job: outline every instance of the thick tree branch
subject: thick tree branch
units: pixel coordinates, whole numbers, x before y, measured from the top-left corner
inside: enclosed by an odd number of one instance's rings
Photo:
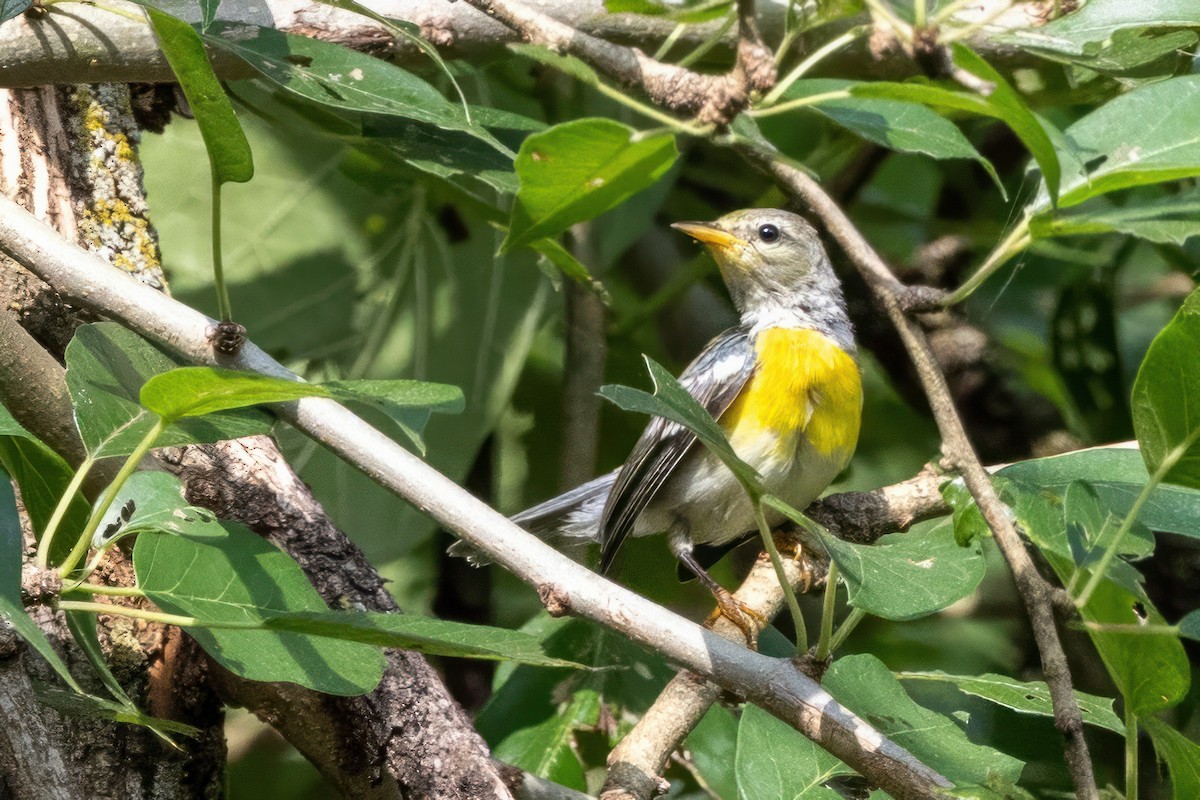
[[[120,0],[98,6],[82,4],[52,6],[50,13],[37,17],[27,14],[0,25],[0,86],[11,87],[92,82],[172,82],[174,78],[147,25],[140,21],[140,7]],[[414,47],[394,42],[391,34],[379,24],[346,11],[301,0],[223,0],[217,19],[260,25],[331,41],[367,52],[384,54],[407,63],[420,64],[424,58]],[[481,57],[519,39],[508,27],[463,3],[446,0],[371,0],[365,4],[383,15],[414,22],[424,37],[448,55]],[[579,32],[648,49],[656,47],[677,27],[671,19],[605,12],[603,0],[556,0],[541,6],[547,15]],[[918,72],[909,53],[881,51],[864,41],[830,60],[844,76],[900,78]],[[992,63],[1027,64],[1029,59],[1010,46],[994,44],[983,29],[967,41]],[[1012,12],[995,21],[993,29],[1010,29],[1040,25],[1039,2],[1015,2]],[[759,9],[758,24],[769,41],[773,32],[781,30],[785,3],[770,3]],[[248,69],[229,56],[214,52],[215,65],[222,78],[246,77]],[[696,45],[712,35],[716,23],[688,26],[677,42],[681,45]],[[837,36],[850,26],[867,23],[866,14],[816,32],[822,39]],[[180,4],[175,11],[192,22],[199,21],[199,9],[195,4]],[[1010,0],[982,0],[975,4],[984,13]],[[737,39],[730,34],[724,45],[733,48]],[[821,43],[815,39],[806,43],[809,52]],[[113,14],[110,6],[128,14]]]
[[[741,0],[738,4],[739,33],[734,68],[726,75],[707,75],[655,60],[638,49],[618,45],[580,31],[565,23],[521,3],[504,0],[465,0],[471,5],[500,21],[519,34],[525,41],[579,57],[608,77],[628,86],[637,87],[659,106],[696,117],[702,123],[724,126],[748,104],[752,92],[769,90],[775,81],[775,64],[770,50],[764,46],[758,33],[752,0]]]
[[[949,782],[838,703],[787,660],[774,659],[746,650],[587,570],[525,532],[352,413],[332,401],[314,398],[278,406],[277,413],[383,485],[411,502],[535,588],[551,610],[584,616],[616,631],[757,704],[792,725],[898,799],[935,798]],[[212,320],[110,268],[93,256],[67,243],[10,200],[0,200],[0,247],[67,298],[120,321],[196,363],[216,363],[205,333]],[[225,365],[296,380],[295,376],[250,343]]]
[[[963,427],[945,381],[921,327],[905,313],[904,300],[908,292],[849,219],[810,176],[783,161],[776,153],[742,146],[741,153],[775,179],[787,193],[816,216],[862,274],[899,333],[922,382],[942,438],[944,456],[951,466],[959,470],[1012,570],[1016,584],[1028,612],[1042,662],[1044,676],[1052,697],[1056,725],[1066,738],[1066,759],[1078,797],[1088,800],[1098,797],[1079,706],[1073,692],[1072,680],[1053,614],[1054,588],[1041,576],[1024,546],[1006,507],[1000,500]]]

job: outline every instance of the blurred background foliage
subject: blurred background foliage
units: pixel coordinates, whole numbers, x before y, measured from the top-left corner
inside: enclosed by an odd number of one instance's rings
[[[587,292],[527,247],[496,255],[503,236],[495,209],[507,201],[415,170],[379,140],[349,136],[337,118],[257,80],[229,85],[257,162],[253,182],[225,187],[226,264],[233,308],[255,342],[300,373],[316,378],[421,378],[459,385],[468,399],[464,415],[434,418],[426,434],[429,462],[508,514],[562,490],[565,306]],[[1106,235],[1037,240],[983,285],[963,306],[932,321],[935,345],[962,358],[946,368],[985,461],[1004,462],[1133,437],[1127,398],[1143,353],[1194,285],[1200,246]],[[426,518],[305,439],[283,431],[284,450],[336,522],[367,551],[404,609],[534,630],[566,656],[630,668],[587,675],[446,661],[441,668],[501,757],[595,787],[609,743],[647,706],[671,672],[661,661],[582,622],[546,619],[533,591],[498,569],[474,572],[442,554],[450,539]],[[815,173],[905,281],[954,288],[1014,225],[1039,186],[1020,141],[997,120],[950,113],[974,148],[996,169],[1004,195],[977,159],[943,159],[889,148],[808,107],[760,120],[763,134]],[[574,227],[564,240],[607,290],[605,383],[646,386],[643,352],[678,372],[709,338],[737,319],[710,261],[665,226],[680,219],[711,219],[735,208],[784,204],[782,195],[730,151],[700,139],[678,139],[683,155],[663,179],[610,212]],[[989,545],[987,578],[971,596],[932,617],[901,623],[870,619],[848,640],[848,652],[872,654],[892,669],[1035,677],[1038,657],[1003,563]],[[830,491],[869,489],[903,480],[938,458],[938,434],[892,334],[849,269],[840,264],[864,346],[866,405],[858,455]],[[207,161],[195,123],[180,117],[142,143],[147,189],[173,294],[191,305],[215,314],[209,251]],[[595,89],[514,52],[482,64],[449,64],[471,103],[510,110],[550,124],[589,115],[652,127]],[[1075,59],[1041,61],[1010,76],[1037,111],[1061,130],[1123,90],[1194,69],[1175,41],[1157,60],[1107,70]],[[1023,785],[1054,795],[1068,786],[1052,721],[1007,710],[940,685],[905,684],[919,702],[950,715],[973,737],[1026,761]],[[303,761],[245,718],[232,720],[231,796],[325,797],[327,791]],[[690,741],[692,760],[669,768],[673,797],[736,796],[734,765],[717,747],[737,734],[730,711],[716,708]],[[712,605],[706,591],[676,581],[674,563],[659,538],[630,542],[616,577],[636,590],[698,620]],[[645,419],[602,407],[597,461],[582,468],[595,475],[621,464]],[[1113,689],[1081,631],[1067,634],[1080,689],[1111,696]],[[1101,785],[1121,783],[1121,737],[1099,732],[1092,737]],[[1191,181],[1123,190],[1103,202],[1113,205],[1177,195]],[[743,548],[714,574],[730,586],[755,554]],[[1194,695],[1175,711],[1176,722],[1195,739]],[[1195,550],[1178,542],[1165,552],[1196,562]],[[445,90],[449,83],[432,67],[423,76]],[[806,598],[806,612],[817,618],[820,598]]]

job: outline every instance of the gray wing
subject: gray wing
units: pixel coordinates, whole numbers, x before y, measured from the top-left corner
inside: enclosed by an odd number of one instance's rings
[[[696,443],[696,436],[686,427],[659,417],[653,417],[618,474],[606,502],[600,523],[601,558],[600,572],[607,572],[622,543],[632,530],[638,517],[664,484],[680,461]],[[754,349],[747,328],[737,327],[726,331],[711,341],[680,377],[680,383],[717,419],[731,404],[754,371]]]

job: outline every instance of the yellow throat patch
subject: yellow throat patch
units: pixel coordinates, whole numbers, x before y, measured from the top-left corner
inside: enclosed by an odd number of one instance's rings
[[[770,328],[756,337],[757,368],[738,397],[720,418],[720,423],[735,444],[739,439],[769,433],[777,437],[780,455],[794,451],[799,433],[803,433],[817,452],[832,459],[848,460],[858,441],[862,407],[862,385],[858,366],[852,357],[825,335],[815,330]]]

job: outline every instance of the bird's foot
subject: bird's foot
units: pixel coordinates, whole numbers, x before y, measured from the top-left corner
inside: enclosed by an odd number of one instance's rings
[[[748,648],[757,652],[757,640],[759,632],[768,624],[767,618],[756,610],[734,598],[732,594],[723,588],[719,588],[712,591],[718,607],[705,622],[706,627],[711,627],[723,616],[740,629],[745,637]]]

